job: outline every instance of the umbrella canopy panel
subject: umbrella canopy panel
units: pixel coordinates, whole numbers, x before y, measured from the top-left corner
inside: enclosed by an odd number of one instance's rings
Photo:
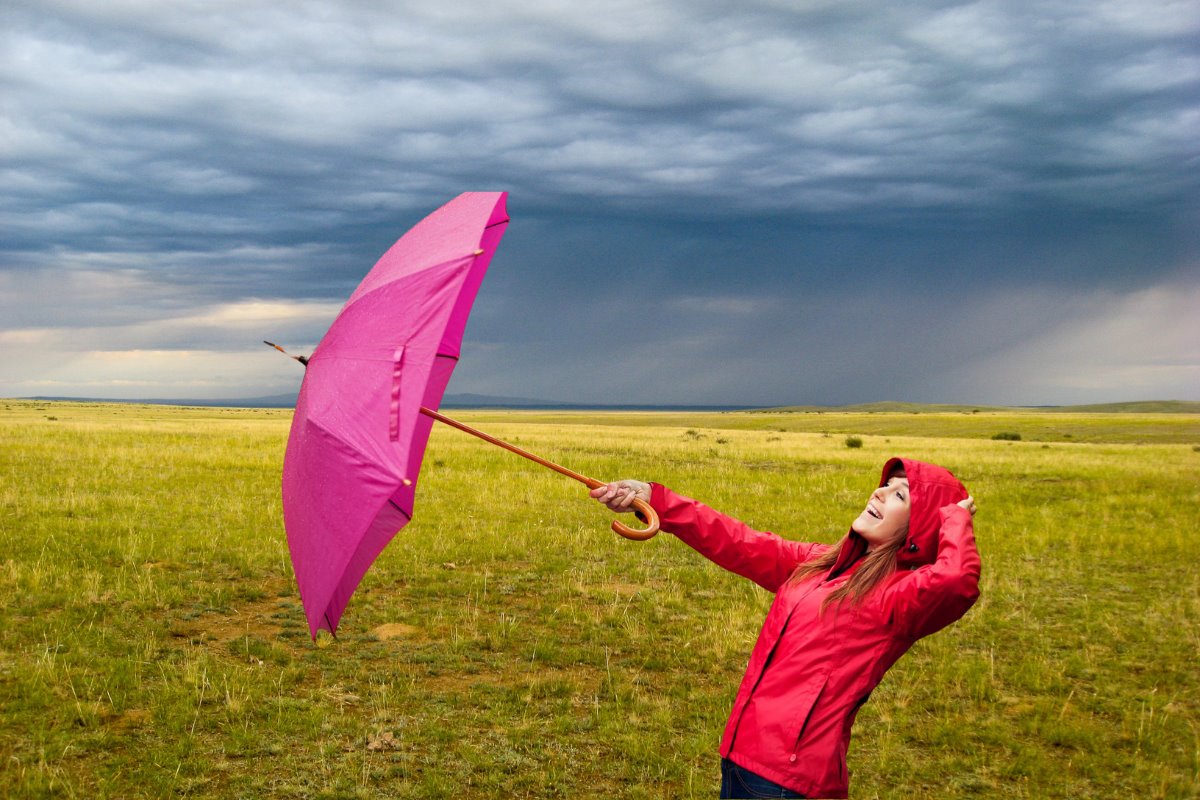
[[[505,193],[465,193],[424,219],[389,249],[357,288],[309,359],[285,454],[283,481],[284,517],[293,564],[311,635],[323,628],[333,632],[353,592],[371,564],[394,535],[411,519],[417,478],[433,420],[419,413],[420,406],[437,409],[457,361],[468,314],[492,255],[506,228]]]

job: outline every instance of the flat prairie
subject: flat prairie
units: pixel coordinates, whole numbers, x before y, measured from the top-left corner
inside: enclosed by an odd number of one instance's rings
[[[435,427],[421,475],[415,516],[368,573],[341,621],[338,636],[310,640],[292,574],[281,513],[279,480],[291,411],[0,400],[0,797],[110,798],[714,797],[720,780],[716,745],[771,596],[709,563],[667,533],[646,542],[626,541],[608,531],[611,516],[576,483],[450,428]],[[588,475],[654,479],[764,530],[807,541],[835,542],[863,506],[887,457],[900,454],[948,466],[977,498],[976,533],[984,564],[981,599],[961,622],[920,642],[892,669],[859,715],[849,756],[852,798],[1200,798],[1200,415],[963,410],[928,413],[897,411],[687,414],[465,411],[453,416]]]

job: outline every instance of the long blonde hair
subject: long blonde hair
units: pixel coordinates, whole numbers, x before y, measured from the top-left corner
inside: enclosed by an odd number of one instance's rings
[[[830,605],[848,600],[854,604],[860,603],[874,589],[896,571],[896,554],[904,543],[907,532],[907,525],[897,535],[894,541],[862,555],[862,564],[846,582],[828,595],[823,601],[821,607],[822,613]],[[826,552],[797,566],[788,581],[795,584],[817,575],[823,575],[833,568],[845,546],[858,546],[848,540],[859,535],[850,530],[846,536]]]

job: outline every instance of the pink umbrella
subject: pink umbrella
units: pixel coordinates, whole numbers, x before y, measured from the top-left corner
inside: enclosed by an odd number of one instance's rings
[[[594,487],[601,484],[446,418],[436,412],[457,360],[468,314],[492,256],[508,224],[504,193],[464,193],[421,221],[390,248],[359,285],[309,358],[296,357],[306,368],[286,449],[282,483],[285,527],[300,594],[313,638],[322,627],[333,633],[350,598],[371,564],[391,539],[412,518],[416,484],[434,417]],[[657,532],[657,518],[647,504],[637,506],[651,524],[639,532],[614,521],[614,530],[630,538],[645,539]]]

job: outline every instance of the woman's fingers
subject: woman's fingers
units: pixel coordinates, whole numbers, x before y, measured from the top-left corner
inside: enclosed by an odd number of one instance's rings
[[[599,486],[589,491],[589,495],[615,512],[628,512],[633,503],[637,499],[642,488],[648,485],[639,481],[627,480],[620,480]]]
[[[617,481],[599,486],[589,492],[589,495],[602,503],[608,504],[618,493],[620,487]]]

